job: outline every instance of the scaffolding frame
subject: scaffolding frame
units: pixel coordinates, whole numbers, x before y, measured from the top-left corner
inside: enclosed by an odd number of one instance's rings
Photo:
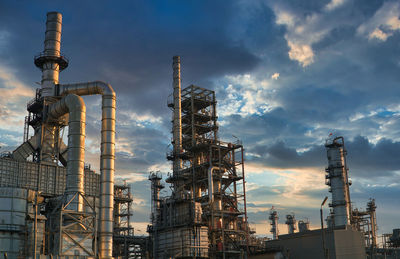
[[[195,85],[191,85],[182,90],[181,100],[182,124],[182,149],[180,153],[168,152],[167,157],[171,161],[181,160],[183,169],[174,172],[165,181],[173,186],[173,193],[170,199],[165,200],[161,205],[161,214],[165,215],[152,226],[153,234],[157,235],[157,231],[162,231],[167,226],[173,226],[178,223],[170,215],[167,219],[173,222],[164,222],[168,214],[183,203],[189,203],[191,220],[185,224],[193,227],[193,231],[197,230],[196,226],[208,226],[209,252],[208,258],[240,258],[248,250],[249,230],[247,220],[244,163],[244,149],[241,142],[233,143],[218,141],[218,130],[215,92]],[[201,205],[201,218],[199,218],[195,204]],[[174,105],[170,101],[168,105],[174,110]]]

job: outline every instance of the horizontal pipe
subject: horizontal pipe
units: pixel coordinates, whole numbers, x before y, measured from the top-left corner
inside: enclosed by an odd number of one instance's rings
[[[102,117],[101,140],[101,146],[100,169],[101,173],[100,182],[100,228],[99,235],[100,241],[99,248],[100,258],[112,258],[113,217],[114,186],[115,156],[115,121],[116,99],[116,95],[110,84],[99,81],[90,82],[58,85],[56,88],[56,95],[62,95],[75,94],[80,96],[89,95],[102,95]]]
[[[68,200],[73,197],[77,193],[84,194],[84,167],[85,145],[85,129],[86,109],[84,101],[80,96],[73,94],[68,94],[59,101],[50,106],[48,112],[48,120],[56,120],[69,112],[68,133],[68,151],[66,188],[65,192]],[[74,199],[67,208],[76,211],[83,211],[83,203],[81,195],[76,195]]]

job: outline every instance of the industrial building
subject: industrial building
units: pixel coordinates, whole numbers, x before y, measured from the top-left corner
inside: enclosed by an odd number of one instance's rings
[[[244,258],[248,251],[248,239],[250,235],[247,222],[243,152],[243,147],[240,142],[234,143],[222,142],[218,137],[218,131],[215,92],[198,86],[191,85],[181,90],[180,57],[176,55],[173,59],[173,93],[168,104],[173,113],[172,128],[173,137],[172,142],[173,149],[166,157],[172,161],[172,174],[165,180],[172,186],[172,195],[167,197],[160,197],[159,191],[164,187],[160,182],[162,176],[152,173],[149,178],[152,188],[152,212],[151,219],[152,223],[149,230],[153,246],[153,258]]]
[[[244,148],[240,140],[233,143],[220,140],[217,111],[217,100],[214,91],[194,85],[190,85],[182,89],[180,56],[173,57],[172,72],[172,93],[166,105],[172,110],[172,149],[165,155],[172,165],[172,171],[165,179],[160,172],[150,172],[149,177],[151,184],[151,211],[147,237],[135,236],[131,218],[133,197],[128,183],[115,183],[115,128],[116,94],[110,84],[99,81],[65,84],[59,83],[59,73],[68,67],[69,61],[61,52],[62,14],[50,11],[47,16],[44,51],[34,57],[34,63],[42,72],[41,84],[34,97],[27,104],[28,115],[25,119],[23,143],[12,152],[0,156],[0,258],[133,258],[174,259],[195,258],[199,259],[294,258],[400,258],[400,228],[384,236],[380,247],[377,232],[376,206],[374,198],[369,201],[365,210],[353,208],[350,197],[350,184],[343,136],[329,138],[325,144],[328,160],[325,182],[332,194],[329,215],[324,219],[322,212],[327,196],[321,205],[321,229],[311,231],[309,220],[296,220],[294,212],[285,216],[289,234],[280,235],[278,227],[278,211],[272,208],[268,216],[271,226],[272,240],[256,237],[254,230],[249,227],[246,204],[246,186],[244,160]],[[86,106],[82,96],[100,95],[102,99],[101,108],[101,127],[100,174],[96,173],[85,161],[85,138]],[[166,197],[159,194],[167,183],[172,191]],[[68,129],[67,138],[63,132]]]
[[[28,115],[25,120],[24,137],[23,143],[11,153],[3,155],[0,159],[0,258],[31,258],[35,257],[68,258],[110,258],[120,256],[127,258],[143,258],[148,240],[133,236],[133,230],[129,224],[131,197],[129,185],[114,185],[115,135],[115,118],[116,94],[109,84],[98,81],[68,84],[59,84],[59,73],[68,67],[68,59],[60,52],[62,21],[62,14],[50,11],[47,15],[44,50],[34,58],[34,63],[42,72],[41,86],[32,100],[27,103]],[[100,95],[102,99],[102,108],[100,174],[96,173],[85,165],[85,131],[86,109],[82,95]],[[64,129],[68,126],[68,143],[63,143]],[[29,129],[34,129],[31,135]]]
[[[294,214],[290,214],[286,216],[286,223],[288,226],[288,234],[278,235],[277,224],[278,215],[276,210],[271,210],[269,218],[271,225],[271,233],[273,233],[273,239],[266,242],[266,251],[273,250],[280,250],[286,258],[336,258],[340,259],[373,258],[400,258],[400,250],[398,244],[398,230],[393,230],[393,235],[386,235],[388,239],[383,242],[383,247],[378,248],[377,235],[376,207],[374,198],[369,200],[366,210],[360,210],[352,207],[350,196],[350,192],[351,180],[349,179],[345,145],[343,137],[332,137],[327,139],[325,146],[327,151],[328,165],[326,169],[325,184],[329,186],[329,191],[331,194],[330,213],[324,220],[322,208],[325,204],[328,197],[323,200],[320,211],[321,221],[321,229],[310,230],[309,226],[309,222],[298,221],[299,232],[295,233],[294,228],[295,223]],[[327,221],[327,228],[324,227],[324,221]]]

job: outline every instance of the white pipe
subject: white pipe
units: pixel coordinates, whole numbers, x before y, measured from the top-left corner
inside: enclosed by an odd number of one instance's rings
[[[85,130],[86,108],[82,98],[74,94],[69,94],[50,106],[48,112],[48,120],[56,120],[69,112],[68,148],[67,174],[65,195],[69,201],[76,193],[84,194],[84,166],[85,144]],[[77,195],[74,199],[68,206],[68,209],[81,212],[83,209],[83,203],[81,195]]]
[[[209,167],[208,172],[208,190],[209,200],[209,204],[212,205],[214,201],[213,189],[213,171],[218,167]]]
[[[116,97],[114,90],[109,84],[99,81],[60,85],[58,87],[59,96],[73,93],[81,96],[86,95],[93,95],[98,94],[102,95],[102,117],[101,140],[101,148],[100,169],[101,173],[100,184],[100,224],[99,239],[100,237],[99,248],[100,258],[112,258],[113,217],[114,186],[115,156],[115,119]]]

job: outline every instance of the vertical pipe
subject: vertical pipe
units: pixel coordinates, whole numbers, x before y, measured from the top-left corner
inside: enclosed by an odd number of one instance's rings
[[[244,211],[246,230],[246,244],[247,254],[249,254],[249,229],[247,213],[247,209],[246,190],[246,182],[245,178],[244,161],[244,149],[242,145],[241,147],[241,164],[242,168],[243,184],[243,193],[244,207]]]
[[[100,169],[101,173],[100,188],[100,205],[101,203],[100,212],[101,223],[100,242],[100,254],[101,258],[112,258],[113,218],[114,181],[115,161],[115,112],[116,102],[115,93],[113,92],[104,93],[102,100],[102,118],[101,141],[101,162]]]
[[[83,201],[81,195],[84,194],[84,171],[85,137],[85,130],[86,108],[82,98],[74,94],[69,94],[61,99],[60,101],[50,106],[48,114],[50,119],[56,119],[69,112],[68,148],[67,175],[66,188],[65,192],[68,200],[72,199],[67,208],[75,211],[83,211]]]
[[[93,95],[98,94],[102,95],[102,117],[101,140],[101,145],[100,168],[101,173],[100,180],[100,217],[99,252],[101,258],[112,258],[113,214],[114,191],[115,151],[115,121],[116,99],[116,95],[111,85],[100,81],[90,82],[73,84],[59,85],[58,90],[60,95],[64,95],[72,93],[82,96],[83,95]]]
[[[182,162],[179,156],[182,150],[182,131],[181,108],[181,84],[180,61],[180,56],[173,56],[173,89],[174,107],[173,130],[173,153],[174,151],[173,171],[174,173],[178,172],[182,167]]]
[[[62,22],[62,14],[55,12],[48,12],[47,15],[46,28],[44,46],[44,50],[43,55],[47,57],[42,67],[42,79],[41,83],[42,91],[42,96],[52,96],[54,91],[53,90],[54,85],[59,83],[59,74],[60,68],[58,63],[55,58],[60,57],[61,34]]]

